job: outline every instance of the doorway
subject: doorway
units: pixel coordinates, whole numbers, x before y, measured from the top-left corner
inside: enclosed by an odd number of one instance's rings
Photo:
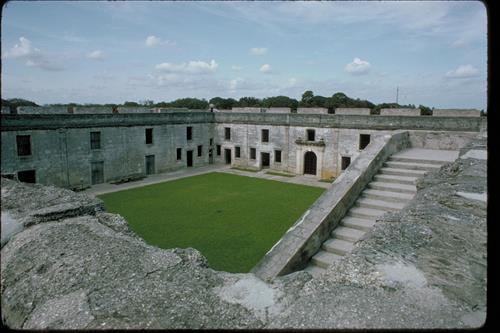
[[[225,164],[231,164],[231,149],[224,149],[225,155]]]
[[[270,166],[270,153],[266,153],[262,152],[261,155],[261,167],[262,169],[271,167]]]
[[[155,172],[155,156],[153,155],[148,155],[145,157],[146,167],[146,173],[147,175],[154,174]]]
[[[34,170],[27,170],[25,171],[20,171],[17,173],[17,177],[20,182],[31,183],[36,183],[36,171]]]
[[[317,162],[317,158],[315,153],[313,152],[306,152],[304,156],[304,174],[307,174],[316,175]]]
[[[103,165],[104,164],[101,160],[100,162],[91,162],[91,185],[103,183],[104,182]]]
[[[187,158],[187,167],[192,167],[193,165],[193,152],[192,150],[188,150],[187,152],[186,150]]]

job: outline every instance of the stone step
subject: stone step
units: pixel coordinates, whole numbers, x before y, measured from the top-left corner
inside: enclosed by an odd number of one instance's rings
[[[405,162],[409,163],[413,163],[430,164],[440,165],[440,166],[448,162],[445,161],[441,161],[428,159],[420,159],[414,158],[402,157],[394,156],[394,155],[389,157],[389,161]]]
[[[365,189],[362,193],[362,197],[373,199],[378,199],[386,201],[395,202],[407,203],[414,198],[414,194],[403,193],[388,191],[369,189]]]
[[[394,211],[401,210],[405,205],[404,203],[400,203],[390,202],[382,200],[373,199],[365,198],[360,198],[356,201],[356,205],[361,208],[365,208],[376,209],[387,211]]]
[[[376,220],[376,218],[381,216],[385,214],[387,212],[383,210],[365,208],[355,207],[354,207],[349,210],[348,216],[359,218],[372,220]]]
[[[328,267],[335,261],[339,260],[343,257],[342,256],[323,250],[321,250],[313,256],[311,260],[313,264],[326,269]]]
[[[336,239],[330,238],[323,243],[322,248],[325,251],[330,252],[330,254],[335,254],[337,257],[342,256],[351,252],[354,246],[352,242],[344,241],[346,240]]]
[[[355,242],[359,240],[365,233],[366,232],[357,229],[343,226],[338,226],[332,231],[331,236],[334,238],[351,242]]]
[[[408,185],[404,184],[390,183],[383,181],[378,182],[374,181],[373,181],[368,184],[368,188],[384,191],[388,191],[401,193],[414,194],[417,192],[416,187],[415,185]]]
[[[322,267],[316,265],[312,262],[308,263],[310,264],[303,270],[309,273],[314,277],[317,277],[326,272],[326,269]]]
[[[402,169],[415,170],[431,171],[440,169],[441,165],[442,164],[433,164],[421,163],[409,162],[393,161],[389,160],[385,162],[385,166],[392,168]]]
[[[389,175],[384,175],[378,174],[374,176],[374,180],[377,181],[387,182],[401,184],[410,185],[414,185],[418,177],[397,176]]]
[[[419,177],[423,176],[427,171],[423,170],[417,170],[405,169],[388,167],[384,167],[379,170],[379,173],[383,174],[392,175],[406,176]]]
[[[340,226],[343,226],[363,231],[368,231],[372,229],[375,222],[374,220],[365,219],[352,217],[348,216],[346,216],[340,221]]]

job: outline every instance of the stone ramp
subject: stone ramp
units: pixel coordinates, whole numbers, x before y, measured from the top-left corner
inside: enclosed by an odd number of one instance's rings
[[[351,252],[355,243],[361,240],[371,229],[377,219],[389,211],[397,211],[405,207],[407,203],[413,199],[417,190],[415,184],[416,180],[430,171],[439,170],[441,166],[458,158],[459,151],[410,148],[394,154],[390,157],[361,194],[353,206],[331,233],[329,238],[324,242],[321,248],[312,258],[305,270],[315,277],[324,273],[329,266]]]

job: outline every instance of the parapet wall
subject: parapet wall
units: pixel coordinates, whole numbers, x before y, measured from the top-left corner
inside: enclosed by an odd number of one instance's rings
[[[434,109],[433,112],[433,116],[437,116],[442,117],[442,116],[455,117],[480,117],[481,115],[480,111],[476,109]]]
[[[302,114],[328,114],[328,110],[327,108],[315,107],[304,107],[300,108],[297,108],[297,113]]]
[[[382,108],[380,111],[380,115],[384,115],[403,116],[419,116],[421,115],[421,111],[419,108],[415,109],[409,108]]]
[[[344,172],[339,176],[328,190],[321,195],[319,199],[310,207],[261,260],[251,271],[263,280],[270,280],[280,275],[284,275],[304,268],[308,261],[319,249],[324,241],[328,238],[331,231],[335,228],[388,157],[398,151],[410,145],[408,132],[400,132],[394,134],[375,138]]]
[[[371,111],[369,108],[336,108],[335,110],[335,114],[340,115],[370,115]]]

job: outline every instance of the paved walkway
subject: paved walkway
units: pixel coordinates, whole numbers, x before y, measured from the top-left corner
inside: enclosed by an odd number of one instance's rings
[[[234,169],[226,168],[228,169],[220,170],[218,172],[228,173],[233,174],[264,179],[273,180],[290,183],[310,186],[326,188],[330,187],[332,183],[322,182],[318,180],[313,176],[301,175],[297,175],[293,177],[289,177],[276,175],[267,174],[266,172],[270,170],[262,170],[257,172],[245,171]]]
[[[410,148],[396,153],[392,155],[392,157],[413,159],[430,160],[444,162],[451,162],[457,159],[459,154],[459,150],[440,150],[416,148]]]
[[[211,165],[194,168],[187,168],[172,172],[153,174],[141,180],[118,184],[114,184],[106,183],[94,185],[90,188],[82,192],[95,196],[108,193],[160,183],[197,175],[213,172],[218,172],[234,174],[244,176],[273,180],[297,184],[319,187],[326,188],[330,187],[331,183],[321,182],[316,179],[317,178],[301,175],[290,177],[266,174],[267,169],[257,172],[243,171],[229,168],[231,166],[218,164],[216,165]]]

